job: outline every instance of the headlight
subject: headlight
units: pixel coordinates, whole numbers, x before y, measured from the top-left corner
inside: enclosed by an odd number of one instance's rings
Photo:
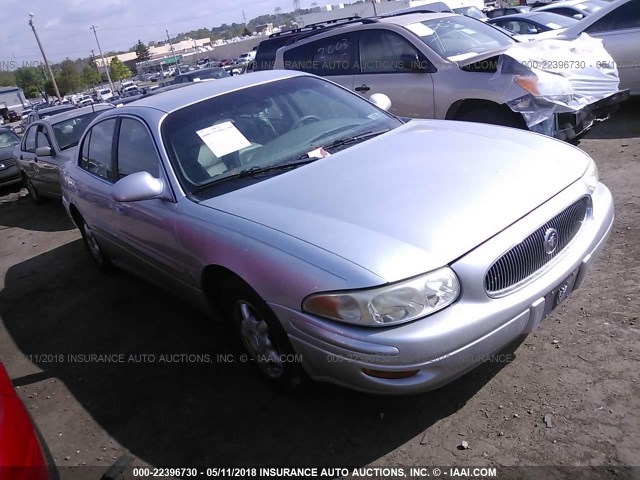
[[[597,166],[594,160],[590,157],[588,166],[585,172],[582,177],[590,191],[592,194],[596,188],[599,181],[599,175],[598,171]]]
[[[448,266],[416,278],[385,286],[371,289],[314,294],[303,300],[302,310],[318,316],[346,323],[363,326],[389,326],[408,322],[429,315],[446,307],[456,300],[460,291],[460,285],[457,276]]]
[[[521,76],[515,76],[514,80],[516,84],[517,84],[522,88],[535,96],[541,95],[538,86],[538,77],[532,73],[531,75]]]

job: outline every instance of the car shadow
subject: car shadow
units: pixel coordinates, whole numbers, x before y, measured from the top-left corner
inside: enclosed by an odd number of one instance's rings
[[[640,97],[633,97],[620,105],[620,109],[608,120],[597,124],[585,135],[584,139],[619,139],[634,138],[640,136],[640,124],[637,113],[640,109]]]
[[[13,188],[7,187],[0,192],[2,199],[0,202],[0,228],[7,227],[17,227],[26,230],[34,231],[51,232],[67,231],[76,228],[72,221],[69,218],[60,200],[44,199],[41,204],[37,205],[28,197],[21,196],[21,187],[19,186]]]
[[[314,383],[297,394],[280,394],[259,381],[252,365],[241,362],[237,340],[218,323],[173,296],[121,271],[106,276],[94,269],[80,239],[11,267],[6,274],[4,289],[0,293],[0,315],[9,334],[22,353],[31,357],[43,371],[32,379],[57,377],[92,418],[124,448],[151,465],[237,465],[248,466],[269,465],[360,466],[375,461],[423,432],[427,427],[459,410],[507,363],[489,362],[451,384],[434,392],[404,397],[379,397]],[[55,426],[40,425],[46,440],[56,437]],[[512,353],[520,342],[516,342],[506,349]],[[17,383],[27,383],[30,379],[17,379]]]

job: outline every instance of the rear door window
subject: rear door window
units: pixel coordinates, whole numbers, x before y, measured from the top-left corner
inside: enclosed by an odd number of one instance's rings
[[[85,138],[82,149],[82,155],[79,162],[80,167],[100,177],[110,181],[114,181],[113,166],[113,159],[112,148],[115,129],[117,119],[109,119],[95,125],[90,132]]]

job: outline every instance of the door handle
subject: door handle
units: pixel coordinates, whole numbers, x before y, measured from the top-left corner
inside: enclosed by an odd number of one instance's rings
[[[366,92],[370,90],[370,86],[369,88],[366,84],[362,84],[360,87],[356,87],[355,90],[357,92]]]
[[[23,160],[23,155],[20,155],[19,159],[20,157],[20,160]]]

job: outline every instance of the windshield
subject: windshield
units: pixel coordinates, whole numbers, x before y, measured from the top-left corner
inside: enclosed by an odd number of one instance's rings
[[[5,148],[12,147],[20,142],[19,137],[12,132],[8,130],[2,129],[4,130],[0,130],[0,148]]]
[[[588,14],[592,14],[604,7],[608,5],[608,3],[599,1],[587,0],[588,1],[581,2],[574,5],[574,7]]]
[[[578,22],[578,20],[574,18],[556,14],[548,12],[540,12],[534,17],[531,18],[537,22],[545,25],[551,29],[555,29],[566,28],[571,26]]]
[[[201,190],[203,186],[213,185],[228,177],[236,177],[243,171],[257,171],[268,168],[273,172],[285,172],[272,167],[297,162],[304,158],[315,159],[348,147],[371,136],[400,126],[402,122],[359,97],[326,81],[311,77],[296,77],[259,85],[207,99],[169,114],[162,124],[162,137],[171,161],[184,189],[189,193]],[[337,141],[348,137],[353,140],[338,145]]]
[[[414,33],[433,50],[442,57],[452,61],[468,59],[483,53],[511,46],[516,42],[507,35],[481,21],[465,16],[451,16],[447,17],[432,19],[407,25],[406,28]]]
[[[208,79],[218,79],[228,77],[230,76],[226,70],[219,68],[221,69],[208,70],[200,71],[191,76],[195,80],[196,78],[201,80]]]
[[[104,112],[104,110],[99,110],[97,111],[88,113],[59,122],[52,125],[55,138],[61,150],[65,150],[77,145],[83,132],[92,120],[100,114]]]

